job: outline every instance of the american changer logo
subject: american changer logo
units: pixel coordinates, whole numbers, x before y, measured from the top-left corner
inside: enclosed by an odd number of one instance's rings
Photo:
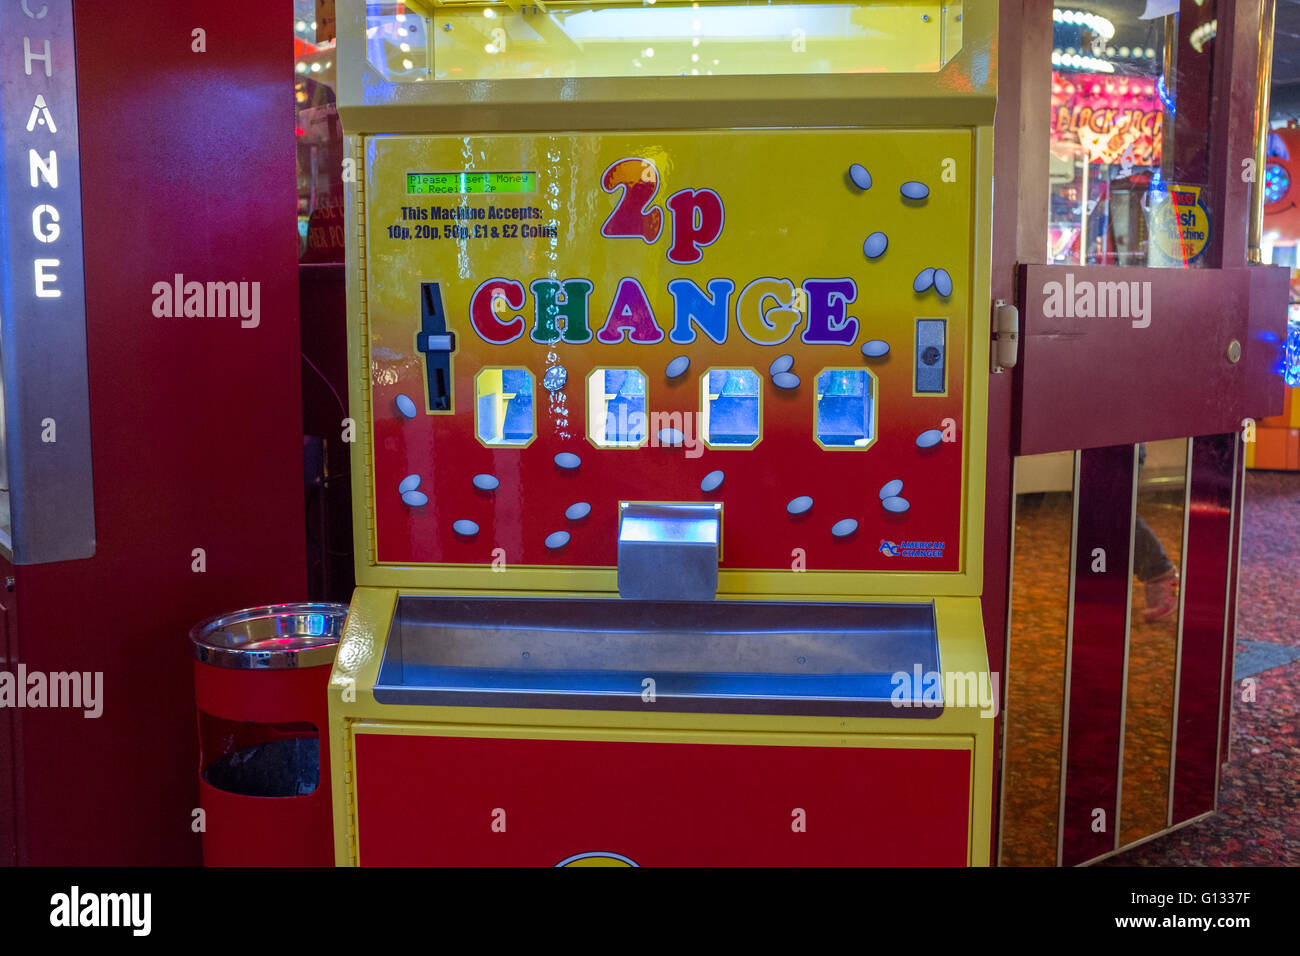
[[[943,557],[946,549],[946,541],[921,541],[909,540],[897,543],[889,540],[882,540],[878,549],[882,555],[893,557]]]
[[[54,927],[66,928],[85,927],[130,927],[134,936],[148,936],[151,931],[151,893],[84,893],[74,884],[68,893],[56,893],[51,898],[50,924]]]

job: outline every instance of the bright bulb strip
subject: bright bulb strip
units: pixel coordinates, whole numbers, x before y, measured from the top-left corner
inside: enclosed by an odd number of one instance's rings
[[[1105,39],[1109,40],[1114,37],[1115,29],[1113,23],[1109,19],[1090,12],[1053,8],[1053,18],[1055,22],[1064,24],[1084,26]]]
[[[1111,62],[1094,57],[1065,53],[1059,50],[1054,50],[1052,54],[1052,62],[1054,66],[1099,73],[1115,73],[1115,67]]]
[[[1192,46],[1198,53],[1203,51],[1203,47],[1212,39],[1217,35],[1217,19],[1203,24],[1194,29],[1190,34],[1189,41]]]

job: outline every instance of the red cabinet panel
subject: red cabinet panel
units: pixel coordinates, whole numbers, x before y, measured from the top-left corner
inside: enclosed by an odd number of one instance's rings
[[[968,854],[970,751],[962,750],[774,746],[446,737],[362,733],[355,737],[359,858],[364,865],[554,865],[581,853],[618,854],[640,865],[966,865]]]

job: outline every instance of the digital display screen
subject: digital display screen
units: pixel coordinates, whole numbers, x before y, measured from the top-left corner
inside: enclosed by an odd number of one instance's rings
[[[426,195],[505,193],[535,193],[537,189],[537,174],[533,172],[460,172],[456,173],[407,173],[407,193]]]

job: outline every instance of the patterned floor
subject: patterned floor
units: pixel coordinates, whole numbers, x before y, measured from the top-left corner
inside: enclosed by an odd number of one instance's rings
[[[1255,701],[1246,702],[1238,679],[1233,710],[1229,765],[1222,779],[1219,814],[1111,858],[1102,865],[1135,866],[1167,866],[1300,865],[1300,473],[1247,472],[1237,651],[1234,673],[1239,678],[1254,676]]]

